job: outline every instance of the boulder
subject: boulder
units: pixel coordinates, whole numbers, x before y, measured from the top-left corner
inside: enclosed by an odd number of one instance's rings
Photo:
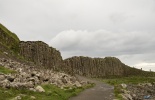
[[[21,100],[22,99],[21,96],[18,96],[12,99],[10,100]]]
[[[4,80],[5,79],[5,75],[1,75],[0,73],[0,81]]]
[[[64,84],[68,83],[66,79],[65,78],[61,78],[61,80]]]
[[[121,87],[124,89],[128,88],[127,87],[127,85],[125,84],[121,84]]]
[[[36,92],[37,91],[33,88],[29,88],[30,91]]]
[[[31,96],[30,98],[31,100],[35,100],[37,98],[35,96]]]
[[[77,87],[81,87],[82,86],[77,80],[75,83],[76,88]]]
[[[11,75],[7,76],[7,80],[10,80],[8,81],[13,82],[15,78],[14,76],[9,76]]]
[[[129,100],[124,94],[120,94],[120,95],[122,98],[122,100]]]
[[[35,89],[37,90],[35,91],[41,92],[45,92],[45,91],[41,86],[37,86]]]

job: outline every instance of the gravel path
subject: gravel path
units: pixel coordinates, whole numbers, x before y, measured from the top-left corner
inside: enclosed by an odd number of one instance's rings
[[[112,100],[114,99],[114,95],[113,90],[115,89],[111,86],[99,81],[91,79],[85,78],[86,77],[76,76],[81,80],[85,80],[95,83],[96,85],[95,87],[88,89],[79,94],[78,96],[70,98],[69,100]]]

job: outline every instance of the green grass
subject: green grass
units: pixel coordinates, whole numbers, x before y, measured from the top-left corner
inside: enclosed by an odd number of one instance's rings
[[[17,41],[19,41],[19,39],[16,34],[15,34],[10,31],[4,26],[1,24],[0,23],[0,28],[4,31],[5,31],[6,34],[13,38]]]
[[[122,87],[119,85],[123,83],[127,84],[131,84],[146,83],[150,83],[155,82],[155,78],[153,77],[146,77],[134,76],[132,77],[123,77],[119,78],[105,79],[102,81],[104,82],[114,86],[114,90],[115,96],[117,99],[121,100],[121,96],[120,95]]]
[[[138,77],[134,76],[136,77],[132,76],[134,77],[123,77],[119,78],[107,79],[103,80],[103,82],[105,82],[111,85],[116,85],[124,83],[127,84],[133,84],[144,83],[148,83],[149,82],[150,83],[155,82],[155,79],[154,79],[150,77],[144,77],[136,76]]]
[[[11,73],[16,73],[16,71],[12,70],[9,69],[2,66],[0,66],[0,73],[8,74]]]
[[[7,35],[4,37],[2,37],[1,41],[0,39],[1,44],[11,50],[15,53],[18,54],[19,50],[19,43],[20,41],[16,34],[15,34],[10,31],[4,26],[0,23],[0,30],[1,30],[5,31],[1,33]],[[9,40],[11,42],[8,42],[8,38]]]
[[[67,89],[66,87],[66,90],[61,89],[53,85],[42,85],[43,89],[44,88],[46,92],[44,93],[35,92],[24,89],[21,89],[19,90],[11,88],[12,89],[6,89],[0,88],[0,100],[8,100],[13,98],[22,94],[23,95],[25,96],[21,96],[22,98],[22,100],[31,100],[30,96],[31,97],[32,96],[36,97],[36,100],[68,100],[70,97],[75,96],[85,89],[88,88],[92,87],[94,85],[90,84],[83,87],[77,88]]]

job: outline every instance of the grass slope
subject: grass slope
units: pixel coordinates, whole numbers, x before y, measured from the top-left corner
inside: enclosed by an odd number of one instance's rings
[[[0,23],[0,29],[2,29],[5,33],[6,34],[11,37],[17,41],[20,41],[16,34],[15,34],[10,31],[4,26]]]
[[[1,44],[0,47],[1,45],[3,49],[4,46],[7,47],[7,50],[4,51],[12,51],[17,54],[18,54],[19,50],[19,43],[20,41],[16,34],[15,34],[10,31],[4,26],[0,23],[0,36],[1,34],[0,39],[1,37],[0,44]]]
[[[82,91],[87,88],[89,88],[93,86],[94,85],[89,85],[82,87],[78,88],[68,89],[64,90],[57,87],[53,85],[42,85],[42,86],[45,90],[47,92],[43,93],[35,92],[24,89],[20,89],[18,90],[13,88],[9,89],[0,88],[0,100],[7,100],[12,99],[17,96],[21,96],[23,98],[20,100],[32,100],[31,97],[32,96],[33,96],[37,99],[35,100],[68,100],[70,97],[75,96]]]

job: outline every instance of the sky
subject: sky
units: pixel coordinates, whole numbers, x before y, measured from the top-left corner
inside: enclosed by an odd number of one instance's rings
[[[60,51],[64,59],[69,57],[76,56],[103,57],[101,58],[108,56],[113,56],[118,58],[124,63],[130,66],[142,69],[148,71],[150,70],[155,71],[155,15],[155,0],[0,0],[0,22],[10,30],[15,33],[19,36],[20,40],[25,41],[36,41],[40,40],[45,42]]]

